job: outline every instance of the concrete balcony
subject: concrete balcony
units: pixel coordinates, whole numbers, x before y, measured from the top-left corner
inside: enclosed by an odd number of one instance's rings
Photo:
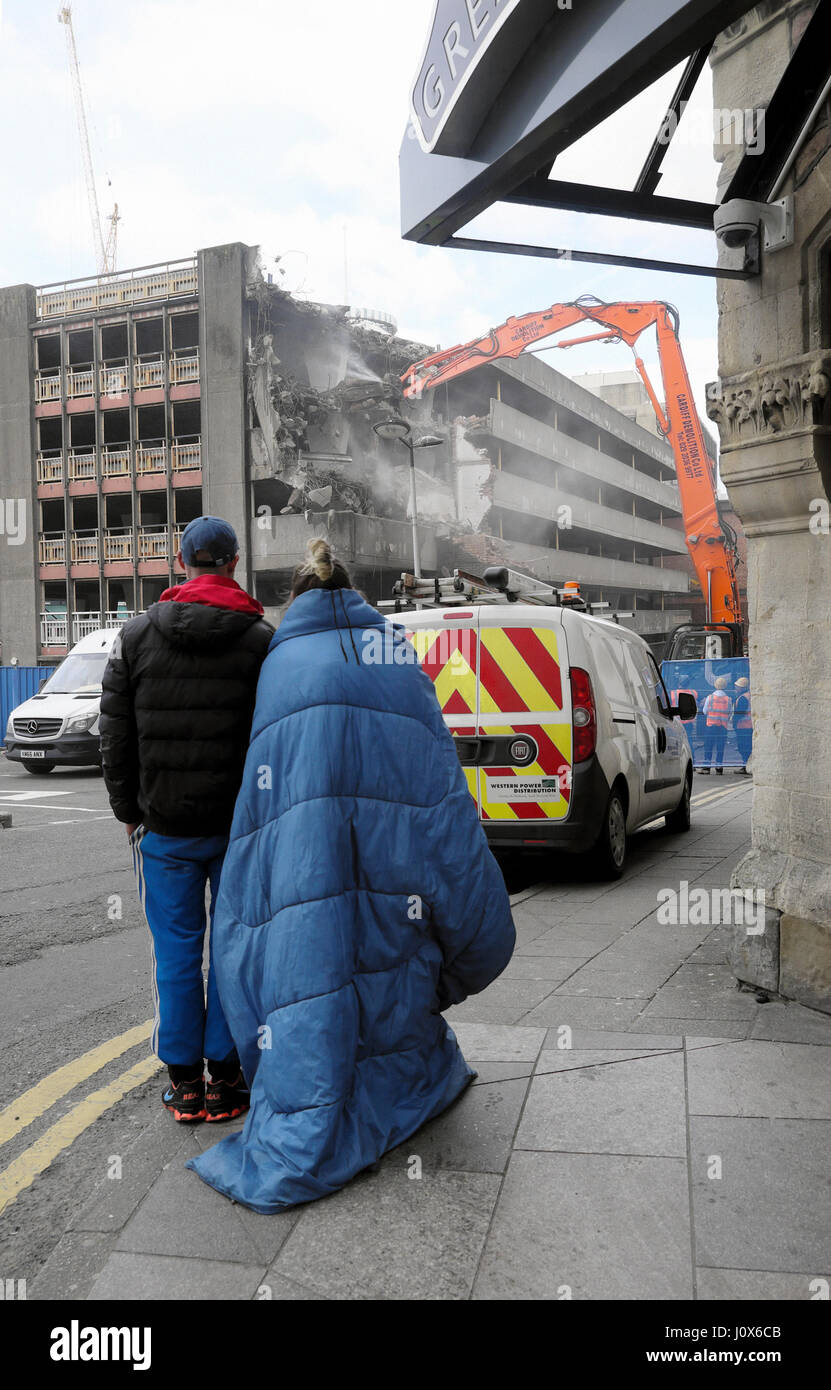
[[[138,560],[153,559],[168,559],[169,554],[168,527],[164,526],[140,527],[138,533]]]
[[[476,433],[527,451],[551,462],[552,469],[568,469],[608,487],[613,487],[652,504],[673,516],[679,515],[682,509],[676,483],[662,482],[579,441],[498,401],[492,400],[490,414],[474,429]]]
[[[38,372],[35,377],[34,385],[35,401],[37,403],[60,400],[62,396],[62,388],[60,371],[53,373],[44,373]]]
[[[568,545],[568,527],[562,527],[562,507],[570,508],[570,526],[592,532],[599,541],[606,537],[625,541],[632,546],[649,546],[661,551],[682,555],[688,554],[682,534],[677,530],[571,494],[566,490],[551,488],[503,469],[494,472],[492,487],[493,505],[499,508],[561,523],[560,542]]]
[[[154,354],[155,355],[140,358],[134,363],[133,372],[133,383],[135,389],[144,389],[154,387],[163,387],[165,383],[165,365],[163,356]]]
[[[74,399],[80,397],[93,396],[95,391],[95,374],[92,364],[84,364],[71,367],[66,371],[66,399]]]
[[[290,571],[304,558],[307,540],[325,534],[335,553],[348,568],[387,568],[396,574],[412,568],[412,529],[409,522],[371,517],[349,511],[339,511],[323,517],[312,517],[308,523],[302,515],[272,516],[267,530],[254,523],[250,530],[252,568],[257,572]],[[422,569],[427,573],[437,568],[437,527],[418,526]]]
[[[52,564],[66,566],[66,548],[65,537],[63,533],[41,533],[39,537],[39,561],[41,565],[48,565]]]
[[[103,540],[104,558],[105,562],[133,561],[133,534],[131,528],[110,528],[105,530]]]
[[[197,348],[191,348],[179,355],[175,355],[169,359],[169,378],[171,386],[190,383],[199,382],[199,357]]]
[[[68,647],[68,622],[66,614],[60,614],[40,613],[40,636],[41,646],[50,648],[54,647],[63,648]]]
[[[68,476],[70,481],[93,480],[97,479],[97,456],[95,448],[91,446],[69,451],[68,462]]]
[[[688,574],[678,569],[611,559],[564,549],[555,550],[521,542],[499,540],[496,544],[505,556],[505,561],[510,567],[531,573],[536,578],[552,584],[560,584],[570,579],[602,589],[656,594],[688,594],[691,587]],[[459,543],[464,551],[465,538],[461,537]]]
[[[104,446],[101,452],[101,472],[103,478],[108,478],[122,476],[129,476],[131,469],[131,452],[128,444]]]
[[[105,626],[102,620],[102,615],[100,611],[87,611],[80,613],[75,613],[72,618],[72,638],[73,644]]]
[[[78,564],[98,563],[99,557],[98,534],[91,531],[89,532],[74,532],[70,538],[70,549],[71,563]]]
[[[101,366],[99,374],[99,387],[101,395],[111,397],[125,395],[129,389],[129,369],[126,361],[117,363],[106,363]]]
[[[500,375],[518,380],[552,402],[618,439],[638,453],[642,458],[654,461],[666,472],[675,473],[675,465],[671,446],[662,438],[634,422],[596,395],[537,357],[526,353],[520,362],[501,358],[492,364]]]
[[[183,261],[159,264],[134,269],[123,274],[87,278],[44,286],[37,291],[37,318],[46,319],[90,312],[117,306],[195,295],[199,289],[196,258],[189,258]]]
[[[61,450],[38,451],[36,462],[38,484],[59,482],[63,482],[63,456]]]
[[[647,639],[664,633],[668,633],[677,626],[691,621],[691,611],[687,609],[665,608],[667,609],[641,609],[634,612],[631,617],[620,619],[621,624]],[[597,610],[599,615],[603,617],[603,610]]]
[[[171,446],[171,468],[174,473],[201,468],[201,437],[194,436],[186,439],[173,439]]]
[[[143,441],[136,446],[136,474],[141,475],[152,473],[165,473],[167,466],[167,447],[164,440],[155,440],[151,441]]]

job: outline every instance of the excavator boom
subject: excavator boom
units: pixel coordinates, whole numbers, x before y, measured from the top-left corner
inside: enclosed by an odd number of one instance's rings
[[[662,301],[605,303],[586,295],[571,304],[554,304],[546,310],[508,319],[483,338],[438,351],[411,365],[402,377],[405,397],[413,399],[496,358],[516,358],[533,344],[582,322],[592,322],[599,331],[551,345],[564,348],[588,341],[623,341],[630,347],[662,431],[672,445],[682,506],[686,543],[702,589],[709,623],[726,624],[737,634],[742,621],[732,538],[721,522],[707,450],[679,340],[677,310]],[[665,402],[663,409],[635,346],[641,334],[653,325],[656,331]]]

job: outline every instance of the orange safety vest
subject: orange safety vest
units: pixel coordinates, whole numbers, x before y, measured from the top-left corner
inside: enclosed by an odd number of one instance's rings
[[[719,726],[727,729],[730,705],[729,696],[723,691],[719,690],[711,693],[707,703],[707,726]]]
[[[741,696],[737,702],[737,706],[742,700],[745,702],[741,710],[738,710],[734,723],[736,729],[743,729],[752,728],[752,717],[749,696]]]

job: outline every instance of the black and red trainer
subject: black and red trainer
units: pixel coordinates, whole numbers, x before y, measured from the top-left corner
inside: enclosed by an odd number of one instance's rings
[[[205,1090],[206,1123],[231,1120],[246,1112],[250,1105],[250,1093],[240,1069],[235,1079],[229,1080],[220,1076],[215,1079],[210,1075]]]
[[[202,1075],[174,1083],[170,1081],[162,1096],[163,1104],[173,1115],[176,1121],[182,1123],[197,1122],[206,1119],[205,1081]]]

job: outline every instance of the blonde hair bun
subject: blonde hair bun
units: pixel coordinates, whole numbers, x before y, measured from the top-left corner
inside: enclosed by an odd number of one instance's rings
[[[324,538],[313,538],[306,545],[306,557],[300,568],[300,573],[304,575],[315,575],[321,583],[325,583],[332,577],[334,566],[330,546]]]

